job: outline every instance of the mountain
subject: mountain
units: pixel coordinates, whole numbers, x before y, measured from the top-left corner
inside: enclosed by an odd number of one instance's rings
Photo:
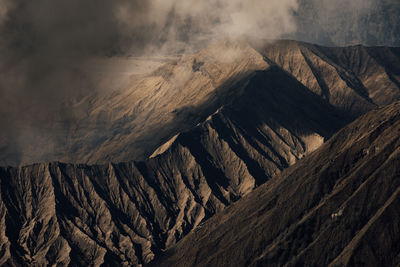
[[[400,232],[398,227],[400,218],[400,102],[386,107],[378,109],[363,116],[340,131],[316,151],[289,168],[225,210],[199,226],[176,245],[172,247],[154,262],[153,266],[325,266],[396,266],[400,264]]]
[[[0,221],[2,226],[0,234],[0,265],[12,266],[33,265],[134,265],[148,263],[164,250],[172,246],[205,221],[264,184],[285,169],[312,153],[341,128],[360,115],[381,105],[395,101],[398,93],[398,54],[396,49],[355,47],[334,49],[290,41],[282,41],[261,46],[259,41],[249,42],[242,40],[214,43],[198,53],[161,66],[149,75],[140,75],[133,79],[134,86],[102,96],[88,97],[72,105],[79,119],[70,120],[75,137],[71,137],[74,153],[68,154],[71,159],[98,162],[119,161],[123,163],[108,163],[93,165],[54,162],[37,164],[21,167],[0,167]],[[145,155],[142,160],[132,161],[138,153]],[[36,152],[42,156],[47,147],[43,147]],[[391,89],[394,95],[384,95]],[[94,127],[83,127],[94,122]]]
[[[23,165],[37,162],[57,160],[66,162],[96,164],[146,159],[160,146],[174,136],[192,128],[222,107],[231,96],[236,94],[237,83],[247,83],[256,71],[267,70],[271,65],[277,66],[289,73],[308,89],[339,110],[351,120],[380,105],[388,104],[400,99],[399,79],[399,49],[386,47],[369,47],[359,46],[340,48],[330,48],[292,41],[278,41],[265,45],[264,41],[249,42],[243,39],[214,42],[197,53],[171,60],[156,69],[149,67],[150,72],[141,71],[130,78],[119,78],[121,74],[115,74],[116,79],[123,80],[123,87],[118,90],[102,90],[96,94],[73,100],[67,101],[58,112],[40,122],[3,132],[0,136],[0,161],[2,165]],[[108,75],[105,87],[112,88],[112,75]],[[85,69],[96,69],[96,61]]]

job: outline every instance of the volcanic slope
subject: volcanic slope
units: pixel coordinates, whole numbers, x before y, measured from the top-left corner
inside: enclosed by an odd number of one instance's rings
[[[0,168],[1,194],[0,203],[2,231],[0,241],[1,254],[0,265],[49,265],[118,264],[135,265],[149,262],[164,249],[174,244],[203,221],[245,195],[319,146],[345,123],[345,118],[334,108],[278,67],[273,67],[254,73],[251,78],[238,83],[235,90],[238,94],[227,99],[224,106],[190,130],[179,134],[155,151],[149,160],[138,162],[90,166],[58,163],[40,164],[16,168]]]
[[[183,56],[165,64],[149,74],[136,75],[126,88],[83,98],[65,103],[61,112],[48,119],[49,125],[45,128],[23,128],[9,136],[0,136],[0,164],[5,165],[29,164],[36,162],[57,160],[65,162],[99,164],[132,160],[142,160],[150,156],[155,149],[177,134],[190,129],[227,104],[228,100],[238,95],[238,83],[245,84],[256,71],[265,70],[272,65],[277,66],[288,72],[310,90],[345,114],[351,120],[380,105],[388,104],[400,99],[399,78],[400,73],[399,48],[357,46],[341,48],[329,48],[293,41],[279,41],[257,47],[243,39],[241,40],[219,41],[209,45],[197,53]]]
[[[396,103],[364,115],[340,131],[316,151],[283,172],[225,210],[198,227],[154,262],[154,266],[354,266],[398,266],[400,262],[400,233],[399,229],[400,209],[400,103]]]
[[[352,46],[348,47],[325,47],[289,40],[282,40],[257,48],[269,63],[280,67],[291,74],[305,86],[339,109],[344,111],[355,118],[377,106],[390,104],[400,99],[400,48]]]

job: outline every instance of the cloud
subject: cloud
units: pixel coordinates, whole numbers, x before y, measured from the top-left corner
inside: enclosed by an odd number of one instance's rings
[[[154,0],[153,5],[154,9],[151,9],[149,17],[154,18],[161,18],[163,32],[166,33],[163,37],[166,43],[170,43],[175,44],[180,41],[192,44],[198,41],[229,37],[231,38],[243,35],[248,35],[271,39],[279,38],[283,34],[289,33],[294,31],[296,27],[293,18],[293,13],[297,8],[297,0],[249,0],[245,1],[241,0],[206,0],[202,1],[184,0]]]

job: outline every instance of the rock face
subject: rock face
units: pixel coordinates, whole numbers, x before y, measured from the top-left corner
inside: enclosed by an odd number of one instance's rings
[[[266,46],[251,45],[245,40],[215,42],[196,54],[184,56],[177,60],[167,63],[150,74],[136,75],[126,89],[91,96],[66,104],[61,113],[48,119],[49,123],[47,129],[24,128],[22,136],[15,134],[4,137],[0,134],[0,165],[14,165],[57,160],[66,162],[96,164],[144,159],[148,157],[160,146],[178,133],[188,130],[200,123],[227,103],[232,96],[238,95],[238,84],[245,84],[258,71],[266,70],[272,65],[277,66],[288,72],[307,88],[344,113],[351,120],[379,105],[391,103],[400,98],[399,79],[400,73],[399,48],[357,46],[344,48],[328,48],[292,41],[279,41]]]
[[[153,266],[343,266],[396,266],[400,264],[400,233],[399,229],[400,197],[400,102],[369,113],[361,117],[340,131],[319,149],[283,172],[225,210],[198,227],[154,262]]]

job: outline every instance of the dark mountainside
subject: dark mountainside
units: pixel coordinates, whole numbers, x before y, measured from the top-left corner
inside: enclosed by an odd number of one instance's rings
[[[109,93],[86,97],[75,102],[67,103],[62,114],[54,114],[54,118],[49,118],[49,127],[39,130],[24,128],[23,134],[15,134],[0,139],[0,165],[15,165],[57,160],[65,162],[96,164],[146,159],[161,145],[177,134],[190,129],[218,110],[231,95],[237,95],[235,86],[240,83],[245,84],[254,72],[268,69],[270,65],[277,65],[292,75],[306,87],[352,119],[380,105],[387,104],[400,99],[400,52],[398,48],[357,46],[342,48],[329,48],[293,41],[278,41],[266,46],[251,46],[245,40],[217,42],[196,53],[168,63],[149,74],[135,77],[126,89]]]
[[[198,227],[175,246],[166,251],[159,259],[154,262],[153,266],[349,266],[398,266],[400,262],[400,167],[400,102],[369,113],[361,117],[338,133],[319,149],[225,210]]]
[[[214,44],[199,53],[163,66],[128,90],[99,99],[91,99],[91,112],[78,123],[88,120],[101,121],[105,113],[110,115],[110,139],[86,146],[85,137],[95,137],[98,132],[88,132],[74,145],[80,148],[75,155],[77,160],[84,158],[83,162],[106,162],[110,159],[122,161],[135,158],[135,139],[139,135],[148,138],[157,137],[146,154],[151,157],[141,161],[99,165],[44,163],[21,167],[0,167],[0,219],[2,227],[0,233],[0,265],[10,266],[55,264],[76,266],[87,265],[136,265],[148,262],[189,233],[201,223],[249,193],[316,149],[348,122],[382,104],[387,104],[399,99],[399,54],[397,49],[356,47],[342,48],[327,48],[291,41],[282,41],[256,50],[245,42],[227,42]],[[178,88],[176,77],[186,77]]]
[[[360,45],[340,48],[325,47],[293,41],[280,41],[258,49],[268,61],[277,65],[291,74],[304,85],[334,106],[356,117],[377,106],[390,104],[400,99],[400,48],[378,47],[365,47]]]

